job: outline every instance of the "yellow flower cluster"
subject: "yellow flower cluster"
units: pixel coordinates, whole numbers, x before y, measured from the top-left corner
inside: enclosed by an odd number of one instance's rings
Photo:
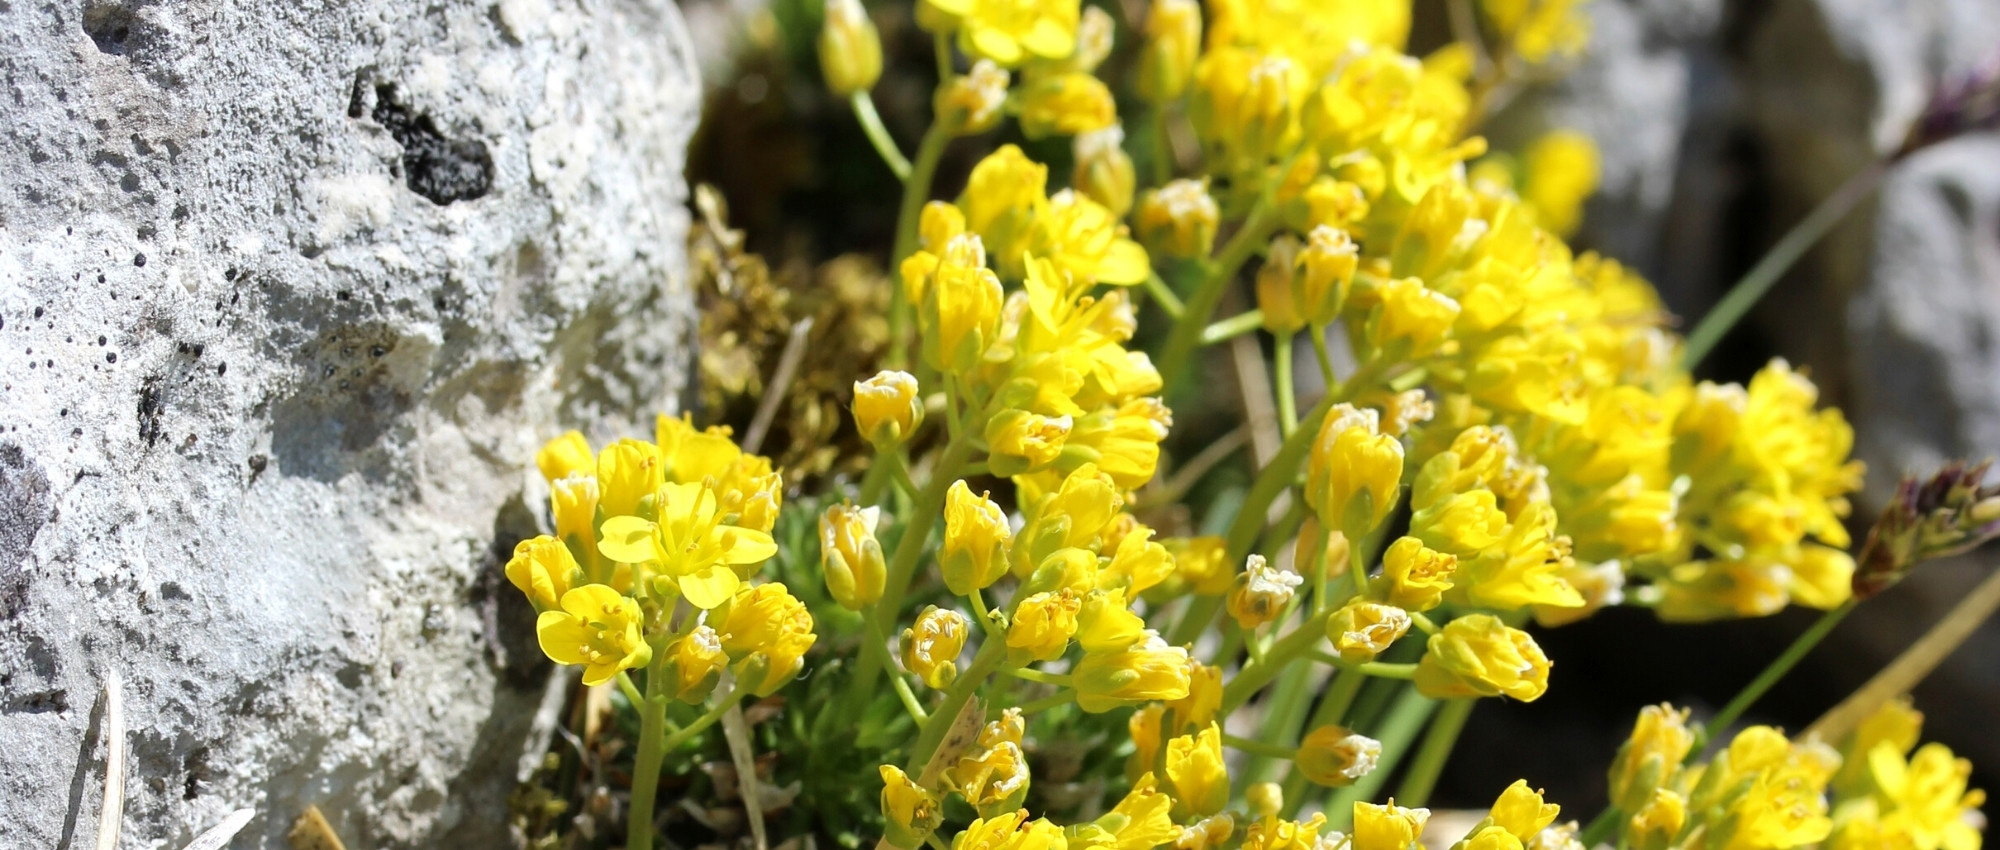
[[[1687,714],[1665,705],[1644,709],[1610,772],[1613,801],[1621,813],[1622,844],[1643,850],[1777,850],[1810,846],[1841,850],[1895,847],[1922,850],[1978,850],[1983,792],[1966,788],[1971,766],[1938,743],[1916,747],[1922,719],[1906,702],[1890,702],[1872,716],[1837,749],[1817,740],[1791,741],[1771,727],[1755,726],[1742,730],[1709,761],[1685,764],[1693,739],[1685,724]]]
[[[549,487],[556,534],[521,542],[506,567],[506,575],[540,611],[536,629],[543,649],[557,663],[583,665],[585,684],[602,684],[626,670],[656,665],[656,676],[675,685],[666,694],[690,703],[704,700],[727,668],[748,691],[767,695],[795,676],[814,640],[812,617],[782,584],[751,585],[750,580],[777,548],[770,534],[782,500],[780,479],[766,458],[741,452],[726,429],[695,430],[686,418],[659,416],[655,441],[619,440],[593,453],[586,439],[574,430],[547,443],[536,458]],[[674,606],[683,600],[692,610],[675,621]]]

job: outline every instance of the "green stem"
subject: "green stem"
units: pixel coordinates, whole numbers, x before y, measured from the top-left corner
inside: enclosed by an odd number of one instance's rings
[[[901,152],[885,126],[867,90],[855,91],[852,97],[852,105],[865,134],[877,152],[899,180],[908,180],[912,166]]]
[[[644,698],[625,671],[621,670],[616,677],[617,686],[635,711],[643,711],[645,702]]]
[[[1587,847],[1596,847],[1604,844],[1612,831],[1616,829],[1621,819],[1621,811],[1615,807],[1608,807],[1597,815],[1579,835],[1579,841]]]
[[[1307,414],[1297,430],[1283,442],[1269,464],[1261,471],[1248,492],[1226,536],[1226,563],[1239,564],[1252,549],[1265,526],[1267,510],[1279,495],[1291,486],[1309,450],[1320,423],[1332,405],[1334,396],[1330,394],[1321,399]]]
[[[1858,204],[1877,189],[1892,163],[1882,158],[1853,175],[1781,238],[1715,305],[1686,337],[1682,358],[1683,366],[1691,370],[1703,360],[1721,340],[1769,291],[1804,253],[1820,240]]]
[[[1308,330],[1324,385],[1330,388],[1336,386],[1333,371],[1332,361],[1325,340],[1323,328],[1313,327]],[[1352,388],[1343,387],[1344,395],[1352,396]]]
[[[1394,663],[1375,661],[1356,664],[1344,661],[1337,656],[1320,649],[1314,649],[1308,654],[1311,659],[1344,670],[1351,670],[1370,677],[1401,680],[1413,680],[1417,666],[1415,663]]]
[[[1150,272],[1144,284],[1146,292],[1153,298],[1170,318],[1177,320],[1184,314],[1184,304],[1158,273]]]
[[[1353,785],[1337,790],[1326,810],[1331,828],[1346,831],[1351,827],[1353,803],[1373,799],[1396,767],[1436,706],[1435,701],[1421,695],[1413,688],[1406,688],[1397,698],[1384,722],[1374,736],[1380,742],[1382,755],[1376,768]]]
[[[1171,645],[1184,645],[1193,643],[1214,620],[1217,613],[1223,606],[1224,596],[1198,596],[1191,601],[1169,636],[1168,641]]]
[[[1221,738],[1223,744],[1233,749],[1269,759],[1290,760],[1296,755],[1296,748],[1286,748],[1278,745],[1227,734],[1223,734]]]
[[[1022,704],[1018,706],[1023,714],[1032,714],[1068,704],[1074,704],[1079,697],[1073,689],[1065,689],[1049,696]]]
[[[908,178],[905,182],[898,219],[895,243],[890,268],[895,269],[916,250],[922,209],[929,197],[934,175],[952,135],[952,131],[941,122],[934,122],[922,138]],[[913,306],[907,302],[902,285],[895,285],[891,288],[890,335],[891,347],[887,363],[894,368],[907,363],[907,329],[910,324]]]
[[[1395,795],[1400,805],[1407,807],[1420,807],[1425,805],[1477,701],[1471,698],[1446,701],[1435,716],[1416,756]]]
[[[1343,670],[1337,674],[1333,684],[1327,690],[1302,732],[1302,736],[1327,725],[1341,723],[1369,677],[1359,672]],[[1284,817],[1294,818],[1304,801],[1304,791],[1308,778],[1294,763],[1283,783]]]
[[[1293,375],[1293,333],[1288,331],[1277,333],[1274,353],[1276,390],[1281,436],[1288,437],[1297,430],[1298,420],[1295,381]]]
[[[654,810],[660,771],[667,749],[664,730],[668,697],[665,692],[667,677],[664,670],[666,653],[656,652],[648,671],[645,697],[636,706],[640,712],[641,723],[639,749],[636,755],[628,817],[626,846],[631,850],[650,850],[653,843]],[[690,734],[686,728],[675,736]]]
[[[1215,344],[1252,332],[1262,327],[1263,317],[1260,310],[1254,309],[1214,322],[1203,329],[1199,342],[1204,346]]]
[[[1303,670],[1280,679],[1266,700],[1265,715],[1257,735],[1263,740],[1297,740],[1313,694],[1311,677]],[[1268,778],[1276,760],[1289,761],[1294,753],[1288,750],[1275,759],[1260,754],[1250,760],[1242,774],[1249,782],[1259,782]],[[1289,663],[1273,667],[1280,674]],[[1265,662],[1274,660],[1267,654]]]
[[[1242,225],[1210,266],[1206,276],[1193,296],[1186,302],[1184,311],[1173,326],[1159,362],[1159,372],[1170,385],[1174,383],[1199,345],[1202,333],[1238,270],[1262,245],[1277,222],[1269,203],[1261,198]]]
[[[1152,184],[1157,187],[1165,184],[1172,179],[1174,165],[1167,124],[1167,113],[1165,104],[1159,104],[1152,110],[1150,125],[1153,145]]]
[[[669,752],[684,744],[694,736],[721,719],[729,710],[749,694],[749,689],[739,684],[723,699],[717,703],[706,712],[681,730],[665,738],[662,748],[663,752]],[[634,806],[637,807],[637,790],[635,786]]]
[[[1243,668],[1225,685],[1220,704],[1219,713],[1224,716],[1232,712],[1273,679],[1292,661],[1306,654],[1319,641],[1324,639],[1324,628],[1316,621],[1308,621],[1293,630],[1271,646],[1262,662],[1253,662]]]
[[[1777,658],[1715,715],[1702,725],[1684,763],[1693,763],[1718,733],[1725,731],[1752,705],[1805,657],[1858,603],[1858,598],[1851,598],[1839,606],[1827,611]]]
[[[1028,681],[1060,687],[1069,687],[1072,683],[1072,676],[1065,674],[1054,674],[1028,668],[1014,668],[1006,672],[1014,677]]]
[[[856,501],[863,506],[875,506],[881,504],[883,492],[896,472],[891,468],[900,465],[900,459],[896,450],[878,451],[864,478]]]
[[[877,618],[869,617],[864,620],[867,633],[864,639],[863,655],[875,654],[881,656],[876,663],[885,669],[889,669],[891,686],[908,713],[920,724],[926,720],[927,715],[906,680],[889,655],[888,640]]]

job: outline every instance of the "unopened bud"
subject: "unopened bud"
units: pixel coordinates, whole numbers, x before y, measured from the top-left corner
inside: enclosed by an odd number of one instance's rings
[[[1276,619],[1285,609],[1304,580],[1298,574],[1279,570],[1269,565],[1261,555],[1251,554],[1248,558],[1245,570],[1237,576],[1235,583],[1226,599],[1227,611],[1245,631],[1253,630]]]
[[[1376,768],[1381,752],[1381,742],[1337,725],[1327,725],[1314,730],[1303,739],[1294,758],[1295,763],[1308,780],[1329,787],[1343,787],[1352,784]]]
[[[1149,253],[1181,259],[1205,258],[1212,249],[1220,219],[1219,206],[1209,194],[1207,180],[1178,179],[1143,194],[1134,216],[1134,232]]]
[[[1298,256],[1299,273],[1294,277],[1294,300],[1297,308],[1308,324],[1321,327],[1335,320],[1344,306],[1349,287],[1358,266],[1359,255],[1358,248],[1345,232],[1323,225],[1312,230],[1305,248]]]
[[[1202,30],[1200,6],[1193,0],[1158,0],[1152,5],[1146,25],[1146,40],[1141,53],[1136,84],[1139,95],[1148,102],[1159,104],[1179,97],[1184,93],[1200,53]]]
[[[894,447],[912,435],[923,418],[923,406],[916,379],[908,373],[894,370],[885,370],[870,378],[855,383],[852,410],[857,425],[865,439],[879,447]]]
[[[875,534],[881,511],[876,507],[859,508],[844,503],[830,506],[821,517],[820,531],[825,579],[829,592],[842,606],[852,610],[860,610],[872,605],[882,597],[886,579],[885,558]]]
[[[1114,125],[1105,129],[1077,135],[1074,140],[1075,168],[1071,183],[1080,193],[1104,207],[1116,218],[1123,218],[1132,207],[1136,185],[1135,169],[1131,159],[1122,146],[1124,135],[1121,127]]]
[[[1301,248],[1299,241],[1289,234],[1280,234],[1271,241],[1265,260],[1256,275],[1255,286],[1257,303],[1262,317],[1262,326],[1269,332],[1279,335],[1295,333],[1304,327],[1305,321],[1295,299],[1296,290],[1295,283],[1298,259]]]
[[[1104,129],[1115,125],[1117,117],[1115,103],[1108,87],[1094,76],[1081,72],[1069,72],[1033,80],[1021,91],[1019,120],[1022,132],[1028,139],[1038,139],[1056,135],[1076,135]]]
[[[836,95],[844,98],[871,88],[881,75],[883,58],[879,36],[875,27],[858,0],[825,0],[824,19],[818,45],[823,74],[829,89]]]
[[[1008,72],[989,60],[981,59],[964,75],[955,77],[939,89],[935,97],[934,108],[937,118],[959,136],[974,135],[988,131],[998,124],[1010,81]]]

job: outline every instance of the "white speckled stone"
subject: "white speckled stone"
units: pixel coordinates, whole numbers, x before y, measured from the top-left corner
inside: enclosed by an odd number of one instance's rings
[[[691,308],[683,286],[684,148],[700,95],[682,23],[667,0],[466,0],[261,3],[0,2],[0,476],[0,845],[29,849],[91,845],[102,787],[101,679],[114,668],[124,675],[130,752],[123,847],[178,847],[236,807],[260,810],[235,847],[284,847],[283,833],[305,804],[317,803],[351,847],[505,846],[505,803],[549,669],[534,651],[528,612],[498,574],[502,557],[541,512],[530,460],[538,442],[570,426],[605,437],[672,407],[684,379]]]

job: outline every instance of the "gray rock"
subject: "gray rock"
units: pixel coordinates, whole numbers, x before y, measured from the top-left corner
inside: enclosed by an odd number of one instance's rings
[[[515,538],[536,529],[542,497],[530,461],[539,441],[574,426],[600,437],[631,431],[682,387],[692,311],[682,283],[685,189],[679,174],[699,95],[686,35],[667,0],[376,0],[306,3],[0,2],[0,74],[8,98],[0,148],[0,602],[0,829],[9,847],[78,847],[94,842],[105,752],[100,685],[114,670],[123,676],[130,757],[123,847],[176,847],[241,805],[261,812],[235,846],[278,847],[303,806],[316,803],[351,847],[505,846],[505,803],[550,672],[535,650],[530,614],[498,571]]]

